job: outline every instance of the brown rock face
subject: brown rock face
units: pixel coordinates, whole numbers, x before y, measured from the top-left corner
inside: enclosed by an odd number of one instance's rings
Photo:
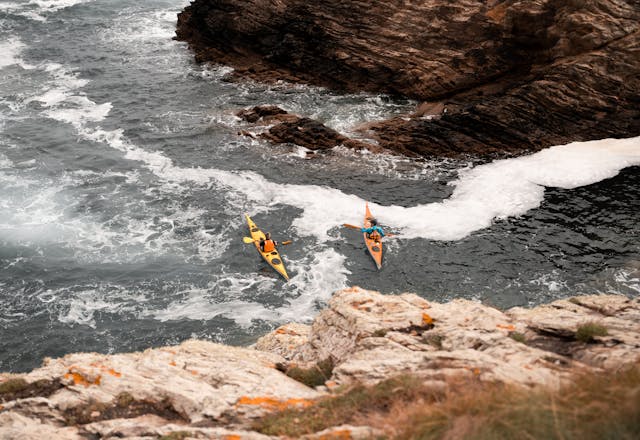
[[[421,155],[453,155],[464,153],[520,152],[573,141],[610,137],[630,137],[640,135],[640,4],[635,0],[537,0],[525,2],[510,0],[442,0],[373,2],[336,0],[309,3],[301,0],[196,0],[179,15],[177,37],[190,43],[199,61],[213,61],[234,66],[237,74],[263,80],[305,81],[344,90],[380,92],[411,97],[426,102],[411,117],[377,123],[369,128],[381,147]]]

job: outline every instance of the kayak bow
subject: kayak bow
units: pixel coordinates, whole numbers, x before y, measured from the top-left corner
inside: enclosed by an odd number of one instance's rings
[[[369,252],[371,256],[374,260],[376,264],[378,271],[382,266],[382,237],[380,237],[376,240],[369,238],[367,233],[363,233],[365,243]],[[364,220],[364,228],[368,228],[372,226],[370,221],[373,217],[370,211],[367,202]]]
[[[260,230],[249,216],[248,214],[245,214],[252,240],[257,250],[265,261],[277,272],[281,275],[288,281],[289,277],[287,273],[283,262],[276,248],[270,252],[262,252],[260,248],[259,241],[265,238],[265,234]]]

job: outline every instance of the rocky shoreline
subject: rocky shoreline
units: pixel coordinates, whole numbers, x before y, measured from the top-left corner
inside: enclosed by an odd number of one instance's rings
[[[233,66],[235,77],[271,81],[283,80],[309,83],[347,91],[365,91],[409,97],[419,101],[414,113],[369,125],[361,130],[380,148],[410,155],[437,156],[517,154],[575,141],[640,136],[640,6],[634,0],[590,0],[586,2],[489,0],[398,2],[327,1],[316,3],[297,0],[277,1],[195,0],[178,16],[177,38],[188,42],[198,62],[211,62]]]
[[[53,439],[120,438],[189,438],[260,439],[269,437],[253,430],[253,422],[268,413],[288,408],[307,407],[342,386],[358,383],[375,383],[402,374],[412,374],[433,389],[445,389],[452,378],[530,387],[556,388],[567,382],[579,371],[607,372],[640,362],[640,300],[618,295],[580,296],[557,301],[531,309],[517,308],[503,311],[472,301],[459,299],[443,304],[429,302],[414,294],[385,295],[355,287],[336,292],[328,304],[311,325],[288,323],[259,339],[253,348],[232,347],[192,339],[177,346],[149,349],[142,352],[117,354],[75,353],[56,359],[45,359],[42,367],[25,374],[0,373],[0,439],[48,438]],[[307,438],[329,438],[333,431],[343,433],[332,438],[371,438],[376,432],[371,426],[340,426]],[[305,384],[293,371],[324,371],[319,384]],[[321,363],[331,367],[319,370]]]

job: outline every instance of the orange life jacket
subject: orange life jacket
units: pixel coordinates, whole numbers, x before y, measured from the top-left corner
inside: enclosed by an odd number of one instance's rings
[[[272,252],[274,249],[275,251],[275,244],[273,240],[265,240],[264,243],[263,252],[267,253],[268,252]]]

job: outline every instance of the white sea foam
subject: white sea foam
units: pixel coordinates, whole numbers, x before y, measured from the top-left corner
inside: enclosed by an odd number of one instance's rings
[[[143,312],[143,316],[150,316],[161,321],[166,321],[187,319],[196,320],[209,320],[221,316],[233,320],[243,327],[249,327],[254,319],[274,320],[277,316],[276,312],[259,303],[244,299],[255,291],[266,292],[274,288],[276,283],[274,278],[257,275],[226,274],[222,273],[206,288],[198,288],[192,287],[177,293],[184,298],[171,303],[161,310],[152,310],[148,309]],[[220,290],[224,290],[221,301]]]
[[[269,309],[262,304],[256,302],[235,300],[218,303],[208,301],[206,292],[201,292],[201,294],[192,297],[185,302],[179,302],[171,304],[167,309],[152,313],[153,317],[161,321],[182,320],[186,319],[193,320],[209,320],[221,316],[229,319],[246,328],[251,326],[252,321],[260,319],[267,321],[273,321],[277,319],[277,314],[275,310]]]
[[[115,21],[115,26],[101,33],[103,39],[114,42],[119,42],[137,45],[153,40],[153,41],[170,42],[175,33],[175,27],[177,19],[177,13],[182,9],[179,4],[175,4],[175,9],[169,10],[150,11],[139,10],[136,6],[124,9],[120,12],[121,19]]]
[[[614,274],[614,279],[617,283],[626,287],[635,294],[640,294],[640,264],[636,263],[638,267],[624,268],[619,270]],[[620,289],[612,290],[614,292],[618,292]]]
[[[69,8],[69,7],[84,3],[90,3],[96,0],[30,0],[29,4],[38,6],[42,10],[51,12],[58,11],[61,9]]]
[[[561,291],[568,291],[567,281],[563,279],[564,273],[558,270],[554,270],[551,272],[542,274],[536,278],[529,281],[529,284],[532,285],[537,286],[541,291],[546,290],[549,292],[556,294]]]
[[[41,95],[27,99],[24,103],[35,102],[40,102],[42,106],[47,108],[44,114],[53,119],[71,124],[80,130],[88,122],[97,122],[103,120],[108,114],[112,108],[111,103],[98,104],[86,97],[84,93],[78,91],[77,89],[84,87],[89,81],[80,78],[74,73],[57,63],[46,63],[40,67],[50,75],[52,79],[45,92]]]
[[[58,107],[44,113],[53,119],[60,121],[69,123],[73,125],[80,126],[85,122],[97,122],[103,120],[108,114],[112,107],[111,103],[106,103],[98,105],[94,102],[83,96],[70,96],[64,100],[65,108]]]
[[[461,171],[459,178],[451,184],[456,187],[451,197],[441,202],[412,207],[386,206],[370,203],[372,211],[382,223],[393,229],[404,238],[425,238],[437,240],[459,240],[473,232],[490,226],[494,220],[517,216],[539,206],[543,199],[546,185],[568,189],[594,183],[614,176],[623,168],[640,164],[640,137],[625,139],[607,139],[556,146],[528,156],[497,161]],[[344,223],[360,224],[364,213],[364,199],[329,187],[309,185],[276,184],[253,172],[231,172],[213,169],[176,167],[169,158],[158,152],[148,152],[134,145],[123,137],[122,132],[94,131],[85,135],[96,140],[101,140],[124,152],[126,158],[141,161],[160,178],[172,181],[206,184],[210,180],[215,180],[232,192],[242,193],[246,198],[258,204],[270,206],[281,204],[298,207],[304,213],[292,223],[300,234],[315,236],[322,242],[331,239],[328,231]]]
[[[60,309],[58,316],[59,322],[71,325],[84,325],[96,328],[95,313],[108,313],[120,315],[131,314],[137,314],[148,299],[142,294],[135,295],[122,287],[112,286],[100,286],[93,288],[74,291],[77,287],[73,286],[63,291],[48,291],[38,297],[44,303],[54,302],[56,308]]]
[[[10,168],[13,166],[13,162],[3,154],[1,152],[0,154],[0,169],[5,168]]]
[[[303,261],[285,260],[288,271],[292,277],[284,287],[276,277],[257,274],[221,274],[206,288],[191,288],[179,293],[183,298],[173,302],[161,310],[146,310],[143,316],[150,316],[161,321],[190,319],[195,320],[208,320],[221,316],[234,321],[242,327],[250,327],[255,320],[282,322],[298,321],[310,321],[316,316],[318,307],[327,301],[332,292],[346,286],[348,272],[344,267],[344,257],[331,249],[326,249],[316,252],[309,252],[310,258]],[[260,295],[275,291],[286,298],[284,304],[274,309],[246,298],[255,297],[257,291]]]
[[[28,18],[35,21],[46,21],[48,15],[52,14],[64,9],[80,4],[92,2],[96,0],[29,0],[31,1],[15,2],[6,2],[0,3],[0,11],[18,15]]]
[[[278,309],[278,322],[289,322],[294,321],[298,322],[311,321],[316,317],[318,308],[324,306],[333,292],[347,287],[347,277],[350,272],[344,267],[345,257],[337,252],[332,248],[326,248],[321,251],[310,249],[311,261],[289,261],[287,270],[293,275],[286,287],[300,293],[298,297],[288,301],[287,305]]]
[[[640,164],[640,137],[625,139],[608,139],[585,142],[577,142],[566,145],[553,147],[528,156],[498,161],[466,170],[452,185],[456,187],[450,198],[442,202],[409,208],[391,207],[376,207],[375,211],[383,223],[391,225],[402,230],[402,235],[407,238],[421,237],[444,240],[457,240],[477,230],[490,226],[492,221],[520,215],[539,206],[544,196],[544,188],[548,186],[569,189],[598,182],[614,176],[624,168]]]
[[[14,38],[10,38],[9,40],[0,43],[0,69],[5,67],[22,63],[22,59],[18,58],[25,46],[19,39]]]

